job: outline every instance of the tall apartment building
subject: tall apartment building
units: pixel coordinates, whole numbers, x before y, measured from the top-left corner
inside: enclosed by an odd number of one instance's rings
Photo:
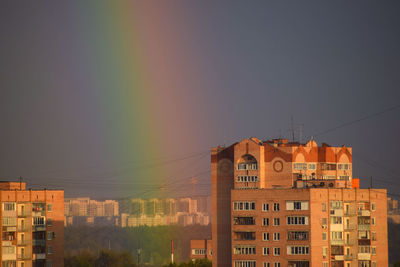
[[[230,266],[239,267],[317,267],[388,267],[387,226],[387,204],[386,189],[359,189],[358,180],[352,178],[352,149],[346,146],[332,147],[326,144],[319,146],[312,140],[304,144],[297,143],[282,139],[261,142],[257,137],[243,140],[228,147],[217,147],[212,149],[211,157],[212,173],[212,199],[213,211],[212,215],[213,265],[220,267]]]
[[[64,260],[64,190],[26,190],[26,182],[0,182],[0,191],[1,209],[0,213],[1,221],[1,253],[0,255],[2,267],[41,267],[64,266]]]

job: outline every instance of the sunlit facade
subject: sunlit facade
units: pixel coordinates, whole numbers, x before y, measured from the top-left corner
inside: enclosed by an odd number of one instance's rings
[[[387,235],[387,206],[386,189],[359,189],[358,180],[352,178],[352,149],[346,146],[332,147],[326,144],[319,146],[312,140],[304,144],[281,139],[262,142],[255,138],[243,140],[228,147],[217,147],[212,149],[211,161],[212,165],[212,195],[213,203],[212,226],[213,248],[213,265],[220,267],[224,266],[245,267],[307,267],[311,266],[332,267],[367,267],[388,266]]]
[[[26,184],[23,182],[0,182],[1,218],[1,253],[0,255],[2,267],[53,267],[64,266],[64,191],[60,190],[26,190]]]

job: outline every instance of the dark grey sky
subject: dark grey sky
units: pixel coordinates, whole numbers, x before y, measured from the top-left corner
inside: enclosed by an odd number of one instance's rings
[[[164,177],[162,185],[178,188],[176,194],[186,194],[190,189],[187,177],[198,174],[200,194],[209,192],[208,183],[209,156],[202,153],[217,144],[228,144],[250,136],[262,138],[289,137],[290,117],[294,117],[295,125],[304,124],[303,135],[310,136],[344,123],[355,120],[400,104],[400,2],[396,1],[273,1],[186,1],[137,3],[126,6],[135,10],[130,13],[98,1],[83,4],[78,1],[54,2],[7,1],[0,4],[0,176],[4,179],[13,179],[23,175],[33,187],[63,187],[67,196],[117,197],[134,196],[147,190],[156,192],[159,180],[151,171],[158,167]],[[371,174],[377,187],[387,187],[391,193],[400,194],[398,162],[400,127],[400,107],[317,137],[317,142],[338,145],[346,144],[353,147],[354,176],[362,179],[361,186],[368,186]],[[126,88],[116,86],[108,87],[98,82],[107,80],[111,85],[124,84],[124,76],[115,75],[125,67],[113,57],[119,53],[112,47],[125,42],[124,37],[143,47],[142,60],[149,63],[146,71],[150,81],[172,72],[170,85],[156,80],[156,90],[147,89],[151,97],[147,107],[139,107],[136,102],[115,97],[127,93]],[[157,126],[152,134],[162,140],[153,154],[144,152],[135,125],[144,125],[151,105],[155,106],[154,116]],[[121,29],[123,24],[113,23],[121,17],[134,21]],[[99,70],[110,70],[110,79],[100,78]],[[146,92],[147,88],[136,88],[134,82],[128,90]],[[121,113],[128,114],[122,119],[118,118]],[[139,31],[142,37],[134,38]]]

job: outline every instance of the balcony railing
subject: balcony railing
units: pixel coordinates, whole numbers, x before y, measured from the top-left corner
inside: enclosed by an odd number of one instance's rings
[[[18,240],[18,243],[17,241],[18,246],[26,246],[30,244],[31,242],[31,240],[27,239],[23,239],[25,240]]]
[[[359,224],[358,226],[358,230],[370,230],[370,224]]]
[[[344,258],[344,260],[348,261],[352,261],[354,259],[353,255],[345,255]]]
[[[46,240],[42,239],[33,239],[32,243],[34,247],[35,246],[45,246],[46,244]]]
[[[331,240],[331,245],[343,245],[344,244],[344,240]]]
[[[357,215],[356,211],[354,210],[350,210],[352,209],[348,210],[344,210],[344,216],[353,216]]]
[[[355,224],[344,224],[344,229],[345,231],[354,230],[357,228]]]
[[[358,210],[358,216],[370,216],[370,211],[368,210]]]
[[[30,217],[31,216],[31,212],[29,211],[18,211],[18,217]]]
[[[31,228],[27,226],[18,226],[18,232],[30,232],[31,230]]]
[[[32,226],[32,231],[46,231],[46,226],[44,225],[36,225]]]
[[[27,254],[18,254],[17,257],[18,260],[30,260],[31,258],[31,256]]]

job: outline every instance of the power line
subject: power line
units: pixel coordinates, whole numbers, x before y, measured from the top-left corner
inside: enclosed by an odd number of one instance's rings
[[[370,114],[364,117],[359,118],[354,120],[343,123],[336,126],[320,132],[310,136],[308,136],[308,139],[312,138],[310,137],[315,137],[320,136],[339,129],[345,127],[349,126],[356,123],[372,118],[383,114],[389,112],[393,111],[399,108],[400,108],[400,104],[388,108],[374,113]]]

